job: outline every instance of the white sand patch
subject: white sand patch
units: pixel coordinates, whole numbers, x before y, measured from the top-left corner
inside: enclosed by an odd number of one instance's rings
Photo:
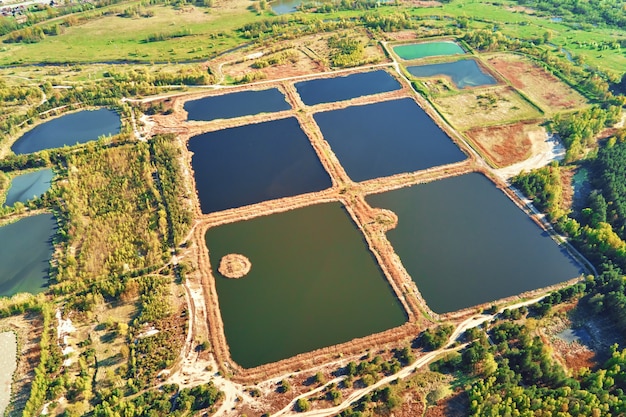
[[[17,366],[17,342],[16,335],[12,332],[4,332],[0,334],[0,352],[3,352],[0,356],[0,416],[4,415],[6,409],[10,402],[11,396],[11,386],[13,374]]]

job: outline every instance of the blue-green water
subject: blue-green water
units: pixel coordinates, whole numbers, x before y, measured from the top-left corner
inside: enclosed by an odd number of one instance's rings
[[[47,287],[49,264],[53,252],[52,238],[57,226],[54,216],[50,214],[41,214],[24,218],[16,222],[0,227],[0,296],[9,296],[22,292],[36,293],[44,291]]]
[[[397,90],[401,88],[400,83],[388,73],[382,70],[351,74],[346,76],[338,77],[317,79],[295,83],[295,86],[303,102],[307,105],[311,106],[316,104],[346,100],[358,97]]]
[[[244,91],[208,97],[196,100],[188,101],[184,104],[184,110],[188,112],[188,120],[203,121],[209,121],[219,119],[225,119],[257,114],[267,112],[276,112],[291,109],[290,105],[286,101],[284,96],[277,88],[257,91]]]
[[[104,108],[97,110],[87,110],[61,116],[37,126],[18,139],[11,148],[15,154],[26,154],[48,149],[80,144],[97,139],[101,136],[112,135],[119,133],[121,126],[120,116],[114,111]]]
[[[369,196],[365,199],[370,205],[391,210],[397,214],[399,220],[396,228],[389,231],[387,236],[403,264],[432,310],[438,313],[450,312],[551,285],[577,277],[583,273],[581,267],[538,226],[487,178],[480,174],[467,174],[430,183]]]
[[[188,141],[188,149],[193,152],[192,165],[202,211],[208,213],[238,207],[273,199],[322,190],[330,187],[332,183],[328,174],[323,167],[310,142],[294,117],[211,132],[193,137]]]
[[[450,77],[453,83],[460,89],[468,87],[474,87],[497,84],[496,79],[482,70],[474,59],[464,59],[459,61],[451,62],[407,67],[408,72],[416,77],[425,78],[437,76],[445,76]]]
[[[406,98],[360,106],[348,107],[344,109],[318,113],[313,116],[324,136],[349,176],[355,181],[360,181],[402,173],[415,171],[463,160],[467,157],[456,145],[412,99]]]
[[[409,60],[435,56],[440,56],[461,54],[465,54],[465,51],[457,43],[450,41],[443,41],[439,42],[427,42],[395,46],[393,49],[396,54],[403,60]]]
[[[208,229],[206,236],[213,276],[216,277],[216,286],[225,334],[232,359],[242,366],[248,368],[280,360],[302,353],[344,342],[399,326],[406,322],[407,316],[368,248],[363,236],[340,203],[326,203]],[[242,254],[251,261],[251,271],[240,279],[227,279],[217,271],[221,258],[230,253]]]
[[[44,169],[20,175],[13,177],[10,184],[4,204],[6,206],[11,206],[18,202],[25,203],[30,200],[42,196],[51,186],[51,182],[54,175],[52,169]]]

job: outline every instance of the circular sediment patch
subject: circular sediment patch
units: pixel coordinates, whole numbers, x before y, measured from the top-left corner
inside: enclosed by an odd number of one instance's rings
[[[222,257],[222,258],[218,269],[219,273],[228,278],[236,279],[241,278],[248,274],[251,268],[251,263],[249,259],[245,256],[240,254],[229,254]]]

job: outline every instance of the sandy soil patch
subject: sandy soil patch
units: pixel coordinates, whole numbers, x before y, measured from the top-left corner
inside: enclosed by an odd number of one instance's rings
[[[548,114],[566,110],[574,110],[585,106],[587,102],[585,98],[556,77],[525,57],[513,54],[498,54],[489,58],[487,62],[511,82],[514,87],[522,91]]]
[[[14,332],[6,332],[0,333],[0,352],[2,352],[2,356],[0,356],[0,415],[4,415],[4,413],[9,404],[11,393],[11,385],[13,374],[17,366],[17,338]]]
[[[433,1],[413,0],[404,0],[399,2],[405,5],[409,5],[415,7],[429,8],[430,7],[441,7],[442,3],[438,1]]]
[[[476,90],[465,93],[435,98],[432,100],[450,123],[459,130],[464,130],[475,127],[505,124],[509,122],[540,118],[541,114],[512,88],[499,86],[491,88]]]
[[[228,278],[236,279],[241,278],[248,274],[251,268],[251,263],[249,259],[243,255],[239,254],[228,254],[221,259],[220,264],[218,268],[219,273]]]
[[[535,10],[531,8],[523,6],[504,6],[504,9],[508,11],[516,12],[521,13],[525,13],[531,15],[537,14]]]
[[[540,148],[541,144],[546,138],[546,133],[545,129],[535,122],[521,122],[512,124],[499,126],[481,128],[474,128],[467,131],[466,134],[473,143],[495,167],[504,167],[527,160],[533,154],[533,150]]]

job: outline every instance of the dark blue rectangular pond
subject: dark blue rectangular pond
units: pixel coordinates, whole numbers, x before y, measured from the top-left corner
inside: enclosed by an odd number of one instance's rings
[[[10,149],[16,154],[26,154],[49,149],[80,144],[97,139],[101,136],[115,135],[121,131],[121,118],[116,112],[105,108],[97,110],[88,110],[67,114],[39,125],[26,133],[15,142]]]
[[[414,77],[424,77],[445,76],[450,78],[457,88],[462,89],[468,87],[476,87],[480,86],[493,85],[497,84],[497,80],[489,74],[483,71],[475,60],[471,59],[464,59],[459,61],[435,64],[415,66],[410,66],[406,68]]]
[[[398,215],[398,226],[387,233],[387,237],[430,308],[437,313],[450,312],[548,286],[574,278],[584,273],[581,267],[537,225],[488,179],[480,174],[467,174],[430,183],[369,196],[365,199],[370,205],[391,210]]]
[[[339,110],[318,113],[313,116],[324,136],[349,176],[355,181],[360,181],[402,173],[411,172],[463,160],[467,157],[457,146],[412,99],[407,98],[361,106],[354,106]]]
[[[407,321],[407,315],[367,246],[363,237],[349,215],[340,203],[327,203],[216,227],[207,231],[206,238],[225,334],[233,360],[247,368],[277,361],[302,353],[348,341],[399,326]],[[224,257],[232,254],[242,255],[250,261],[251,269],[242,278],[229,278],[218,271]]]
[[[345,76],[317,79],[295,83],[296,88],[304,104],[311,106],[316,104],[347,100],[362,96],[376,94],[401,89],[400,83],[386,71],[379,70],[375,71],[362,73],[357,73]]]
[[[184,109],[188,114],[188,120],[197,121],[209,121],[219,119],[225,119],[270,112],[275,112],[287,110],[291,108],[287,102],[284,95],[276,88],[257,91],[244,91],[208,97],[196,100],[187,101],[184,105]]]
[[[16,176],[11,179],[10,187],[8,190],[4,204],[6,206],[12,206],[17,202],[25,203],[30,200],[42,196],[51,186],[51,182],[54,174],[52,169],[43,169]]]
[[[0,296],[9,296],[22,292],[36,293],[44,291],[47,287],[49,264],[53,252],[52,237],[56,229],[56,222],[54,216],[50,214],[42,214],[24,218],[16,222],[0,227]]]
[[[318,158],[308,138],[295,118],[288,118],[262,123],[249,125],[212,132],[193,137],[188,141],[188,149],[193,152],[192,166],[202,211],[208,213],[294,195],[326,189],[332,185],[331,180]]]

